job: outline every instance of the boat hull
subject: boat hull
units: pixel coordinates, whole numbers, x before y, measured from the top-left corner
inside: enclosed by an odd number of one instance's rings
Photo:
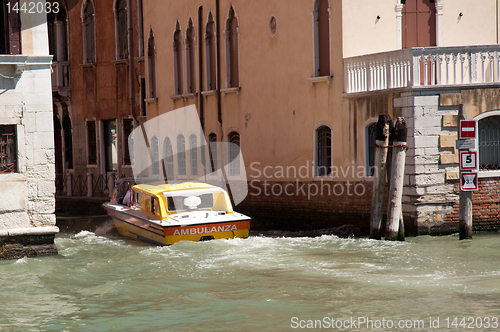
[[[235,220],[216,222],[199,223],[187,225],[173,225],[163,226],[151,221],[146,217],[141,217],[136,215],[132,215],[127,209],[121,209],[124,211],[119,211],[110,206],[103,205],[112,219],[120,235],[137,240],[152,243],[158,245],[170,245],[182,241],[196,241],[212,239],[220,239],[243,238],[248,237],[250,225],[250,218],[242,215],[244,218]]]

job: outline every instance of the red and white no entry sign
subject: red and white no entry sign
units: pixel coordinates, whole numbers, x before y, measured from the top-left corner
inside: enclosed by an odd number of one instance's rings
[[[460,139],[469,138],[476,138],[477,132],[477,121],[471,120],[460,120],[459,131],[459,137]]]

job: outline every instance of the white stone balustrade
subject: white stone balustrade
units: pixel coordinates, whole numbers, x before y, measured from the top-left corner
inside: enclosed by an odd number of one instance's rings
[[[391,89],[456,86],[479,85],[488,85],[500,83],[500,45],[486,45],[484,46],[449,47],[436,47],[414,48],[359,56],[344,59],[345,83],[345,93],[358,93]]]

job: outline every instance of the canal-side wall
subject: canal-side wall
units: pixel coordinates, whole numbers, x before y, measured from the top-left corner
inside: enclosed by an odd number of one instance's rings
[[[406,178],[404,192],[404,212],[416,221],[419,234],[446,232],[458,229],[459,191],[459,168],[458,151],[455,147],[457,138],[458,108],[461,103],[465,105],[471,119],[483,117],[500,108],[499,89],[470,89],[457,92],[441,91],[423,91],[403,92],[400,97],[394,99],[394,107],[401,107],[401,114],[405,117],[408,127],[408,142],[409,148],[406,163]],[[498,172],[480,171],[479,191],[473,193],[473,227],[500,227],[499,191],[500,185]]]
[[[0,176],[0,250],[0,259],[57,253],[54,243],[54,235],[59,231],[55,224],[55,179],[53,122],[51,92],[51,64],[52,56],[48,56],[47,26],[38,22],[40,18],[33,14],[29,15],[21,14],[22,27],[30,27],[22,31],[22,55],[0,55],[0,86],[2,90],[0,110],[0,125],[9,130],[13,129],[13,136],[9,139],[15,148],[8,151],[14,155],[14,167],[5,169]]]

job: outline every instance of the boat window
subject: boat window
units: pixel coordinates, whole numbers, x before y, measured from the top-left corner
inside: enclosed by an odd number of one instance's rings
[[[172,197],[167,197],[167,208],[169,212],[177,211],[175,212],[184,211],[188,211],[188,207],[184,203],[184,199],[189,196],[176,196]],[[197,195],[201,200],[201,202],[195,210],[205,209],[209,209],[213,208],[214,204],[214,195],[211,193],[207,194]]]

